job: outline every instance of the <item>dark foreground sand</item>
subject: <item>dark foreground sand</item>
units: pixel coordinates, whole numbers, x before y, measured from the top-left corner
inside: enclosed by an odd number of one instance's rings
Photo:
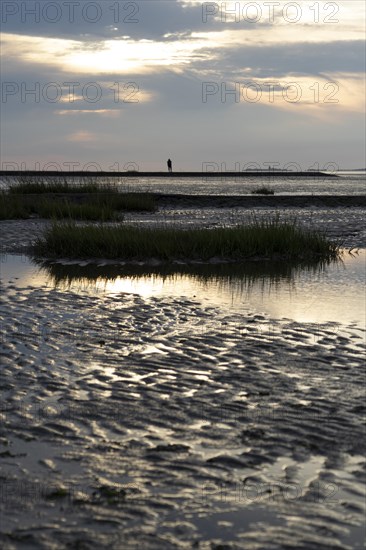
[[[0,510],[0,546],[5,549],[178,549],[313,550],[363,548],[366,469],[364,427],[365,402],[364,377],[365,330],[356,323],[294,323],[289,310],[287,319],[273,319],[246,309],[236,313],[222,307],[210,307],[198,296],[144,296],[119,292],[110,294],[45,287],[18,280],[16,272],[12,278],[3,281],[0,321],[2,329],[1,355]],[[341,236],[355,246],[361,246],[363,208],[310,209],[302,210],[304,224],[331,228],[333,238]],[[128,215],[133,223],[199,223],[209,226],[248,218],[249,209],[166,209],[157,214]],[[4,238],[4,251],[25,250],[50,222],[32,220],[0,223]],[[274,209],[263,209],[255,213],[267,217]]]
[[[0,541],[3,549],[64,548],[162,549],[183,548],[301,549],[361,548],[364,517],[365,441],[363,436],[364,394],[364,334],[358,327],[327,324],[322,327],[270,319],[244,311],[239,316],[201,303],[199,299],[149,297],[119,293],[109,296],[25,286],[18,288],[16,280],[5,281],[0,316],[3,332],[1,355],[2,423],[0,442],[1,484],[1,514]]]

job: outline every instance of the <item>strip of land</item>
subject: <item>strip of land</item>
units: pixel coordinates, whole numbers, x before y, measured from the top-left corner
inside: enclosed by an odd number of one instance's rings
[[[28,177],[56,177],[79,178],[93,177],[108,178],[199,178],[207,179],[208,178],[242,179],[252,177],[282,178],[280,177],[293,178],[337,178],[338,176],[334,174],[316,171],[308,171],[304,172],[288,171],[255,170],[253,171],[243,171],[239,172],[229,171],[213,171],[171,172],[143,172],[137,171],[119,172],[87,171],[0,171],[0,176],[13,177],[17,177],[21,176]]]

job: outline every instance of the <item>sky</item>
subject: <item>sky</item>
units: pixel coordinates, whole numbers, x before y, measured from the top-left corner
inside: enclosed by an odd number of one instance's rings
[[[84,0],[26,1],[1,0],[1,169],[126,170],[166,170],[166,159],[172,158],[174,170],[242,170],[254,165],[265,168],[268,164],[281,168],[296,166],[302,169],[331,167],[362,168],[366,166],[365,153],[365,7],[364,1],[340,0],[336,2],[316,1],[205,2],[193,0],[88,1]]]

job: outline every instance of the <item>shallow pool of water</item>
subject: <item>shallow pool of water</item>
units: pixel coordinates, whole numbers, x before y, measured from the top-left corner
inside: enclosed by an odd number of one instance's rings
[[[122,293],[135,294],[145,297],[157,296],[195,299],[206,304],[237,312],[250,310],[276,319],[290,319],[300,323],[336,323],[364,327],[366,320],[365,283],[366,261],[366,250],[361,250],[356,254],[344,253],[339,261],[330,264],[300,267],[282,263],[260,262],[248,262],[242,265],[211,265],[197,264],[192,266],[178,265],[167,267],[127,266],[104,263],[94,264],[82,263],[54,263],[44,268],[34,263],[26,256],[6,255],[1,264],[1,277],[6,286],[10,284],[15,288],[31,286],[64,289],[69,291],[92,294],[99,293],[117,296]]]

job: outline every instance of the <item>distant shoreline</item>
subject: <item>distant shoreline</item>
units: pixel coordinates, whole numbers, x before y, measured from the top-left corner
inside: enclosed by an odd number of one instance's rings
[[[115,172],[69,171],[0,171],[0,176],[6,176],[10,177],[15,176],[66,177],[72,178],[75,177],[87,177],[126,178],[186,178],[200,178],[204,179],[208,178],[212,179],[223,178],[236,178],[240,179],[250,177],[264,177],[271,178],[275,177],[308,178],[338,178],[337,174],[332,174],[324,172],[314,171],[298,172],[265,170],[267,171],[218,172],[171,172],[139,172],[135,171],[123,172]]]

